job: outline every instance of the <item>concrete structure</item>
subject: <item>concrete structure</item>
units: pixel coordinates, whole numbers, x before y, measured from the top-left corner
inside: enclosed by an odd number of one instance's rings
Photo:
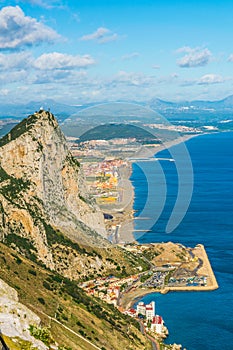
[[[158,315],[157,315],[153,317],[151,325],[151,331],[156,332],[154,333],[162,334],[163,332],[163,322],[164,324],[162,317]]]
[[[155,302],[153,301],[149,304],[147,304],[147,305],[142,302],[139,302],[137,305],[136,311],[137,315],[141,314],[141,315],[145,316],[146,320],[148,321],[152,321],[154,316],[155,316]]]
[[[152,305],[146,305],[146,313],[145,317],[146,315],[146,320],[148,321],[152,321],[155,314],[154,311],[154,307],[153,309]]]

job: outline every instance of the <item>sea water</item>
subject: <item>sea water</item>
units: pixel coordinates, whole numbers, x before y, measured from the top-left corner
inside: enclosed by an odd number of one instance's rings
[[[188,210],[182,222],[171,234],[165,233],[166,223],[170,215],[176,199],[178,187],[178,178],[174,163],[167,161],[161,161],[163,170],[166,177],[167,189],[166,204],[160,218],[150,230],[139,239],[141,243],[174,241],[192,247],[199,243],[204,244],[219,286],[218,290],[207,292],[170,292],[165,295],[156,293],[150,294],[142,298],[145,303],[156,300],[156,313],[163,317],[170,334],[165,342],[172,343],[180,343],[189,350],[206,350],[233,349],[233,132],[202,135],[185,142],[193,163],[194,183],[193,196]],[[137,164],[133,165],[131,180],[135,188],[135,197],[134,208],[138,217],[144,207],[148,192],[146,174],[151,169],[151,165],[149,161],[144,166],[144,174]],[[143,220],[135,220],[135,229],[143,229]],[[168,157],[168,149],[159,153],[156,157]],[[155,214],[151,208],[151,213],[146,214],[151,219]],[[154,180],[154,186],[159,186],[159,179],[157,184],[155,173]]]

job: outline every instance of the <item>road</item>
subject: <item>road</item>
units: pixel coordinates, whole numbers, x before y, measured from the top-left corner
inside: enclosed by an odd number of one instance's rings
[[[79,334],[74,331],[60,322],[54,318],[50,317],[51,320],[57,323],[62,326],[62,327],[66,329],[73,334],[78,337],[85,341],[85,342],[89,344],[94,348],[100,350],[102,349],[100,348],[85,338],[83,337]]]
[[[153,350],[159,350],[160,348],[159,344],[155,339],[150,336],[145,332],[145,328],[143,323],[142,321],[138,321],[140,325],[140,329],[141,333],[147,337],[147,339],[151,341]]]

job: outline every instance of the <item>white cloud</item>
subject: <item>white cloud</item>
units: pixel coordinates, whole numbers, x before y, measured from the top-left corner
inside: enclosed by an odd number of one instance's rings
[[[137,52],[131,52],[133,53],[126,54],[122,56],[122,60],[130,60],[138,57],[141,55]]]
[[[176,53],[186,53],[183,57],[178,60],[177,61],[178,66],[182,68],[187,68],[204,66],[208,64],[212,55],[208,48],[204,48],[204,49],[199,47],[193,48],[188,47],[184,47],[177,50]]]
[[[158,79],[158,83],[161,84],[170,84],[168,85],[172,84],[177,83],[177,81],[179,77],[179,75],[178,74],[174,72],[174,73],[171,74],[167,76],[162,76]]]
[[[98,43],[102,44],[110,42],[115,41],[118,39],[118,34],[114,33],[114,34],[106,36],[103,37],[98,40]]]
[[[206,85],[213,84],[222,83],[228,79],[224,79],[221,75],[211,74],[205,74],[207,75],[203,75],[197,82],[197,84],[202,85]]]
[[[82,56],[78,55],[74,56],[66,54],[58,53],[59,52],[54,52],[52,53],[44,54],[37,58],[34,63],[34,67],[40,70],[54,70],[54,69],[58,70],[82,68],[85,68],[91,65],[95,64],[95,60],[89,55],[84,55]]]
[[[60,37],[53,29],[36,20],[36,19],[25,15],[21,8],[18,6],[13,7],[9,6],[7,7],[3,7],[0,11],[0,49],[19,49],[25,46],[30,46],[35,44],[39,44],[45,42],[52,42]]]
[[[9,94],[9,90],[7,89],[0,89],[0,95],[3,96],[7,96]]]
[[[153,65],[152,68],[155,69],[160,69],[160,66],[158,65]]]
[[[101,44],[113,41],[116,41],[118,38],[118,34],[114,33],[113,33],[107,28],[103,27],[99,27],[96,31],[90,34],[85,35],[80,38],[81,41],[97,41],[97,43]]]
[[[170,78],[178,78],[180,76],[176,73],[172,73],[170,76],[172,77]]]
[[[5,54],[0,53],[0,70],[17,70],[24,69],[30,66],[31,66],[33,58],[29,52],[17,52],[19,53]]]
[[[231,77],[222,77],[221,75],[215,74],[213,74],[209,73],[211,74],[206,74],[197,79],[193,80],[186,80],[180,85],[182,86],[204,85],[211,85],[223,83],[229,81],[233,80],[232,79]]]
[[[37,74],[33,82],[35,84],[53,84],[62,83],[66,86],[69,85],[73,85],[75,84],[76,86],[84,81],[84,79],[86,80],[87,75],[86,71],[80,70],[81,71],[61,70],[53,70],[49,71],[43,71],[39,73],[41,74]]]
[[[120,71],[117,75],[116,77],[113,81],[113,83],[124,83],[128,85],[137,86],[144,86],[152,84],[154,82],[154,78],[152,76],[148,76],[142,73],[137,73],[131,72],[129,73],[124,71]]]
[[[8,72],[10,71],[2,72],[1,71],[0,78],[0,83],[3,84],[9,84],[17,82],[27,81],[29,79],[29,75],[27,71],[23,69],[21,70],[14,71]]]
[[[85,35],[80,38],[80,40],[85,41],[94,40],[102,38],[107,34],[111,31],[110,30],[106,28],[102,27],[99,28],[94,32],[90,34]]]

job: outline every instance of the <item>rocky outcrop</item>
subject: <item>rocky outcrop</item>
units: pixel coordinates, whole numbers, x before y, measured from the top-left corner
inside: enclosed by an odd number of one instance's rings
[[[2,280],[0,278],[0,325],[1,333],[6,336],[19,339],[25,340],[31,343],[35,348],[41,350],[45,350],[49,348],[40,341],[31,336],[29,329],[30,325],[40,326],[40,318],[34,313],[25,306],[19,302],[17,292]]]
[[[81,166],[72,156],[67,146],[65,138],[61,131],[57,121],[51,113],[42,110],[30,116],[12,129],[10,133],[0,140],[0,234],[3,239],[10,235],[18,235],[31,242],[39,259],[49,267],[53,269],[56,267],[49,241],[56,232],[60,232],[74,241],[84,245],[107,245],[103,214],[87,192]]]

